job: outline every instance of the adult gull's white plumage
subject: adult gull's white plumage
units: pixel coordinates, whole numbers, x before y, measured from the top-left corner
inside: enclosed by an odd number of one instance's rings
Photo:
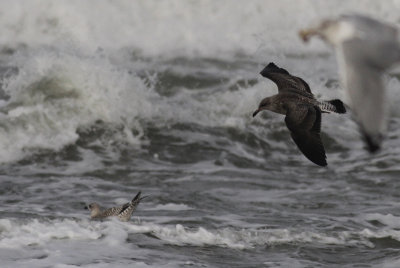
[[[399,34],[397,28],[393,26],[379,21],[366,16],[365,15],[343,15],[336,19],[323,20],[318,26],[300,31],[301,38],[306,41],[314,34],[335,47],[341,81],[349,98],[349,105],[352,110],[359,125],[370,152],[376,152],[380,147],[386,128],[385,88],[384,88],[382,74],[396,63],[400,61],[400,51]]]

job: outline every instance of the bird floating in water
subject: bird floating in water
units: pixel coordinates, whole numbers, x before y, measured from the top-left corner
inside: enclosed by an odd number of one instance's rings
[[[132,201],[121,206],[109,208],[104,210],[101,210],[100,206],[96,203],[92,203],[87,206],[86,209],[89,209],[91,214],[90,213],[91,219],[103,219],[114,216],[119,218],[122,221],[128,221],[142,199],[146,198],[148,196],[141,197],[141,192],[139,191],[137,195],[132,199]]]
[[[398,28],[363,15],[355,14],[353,15],[343,15],[336,19],[331,19],[323,20],[318,26],[299,31],[300,36],[304,41],[308,41],[311,36],[318,36],[326,42],[332,45],[335,49],[339,68],[340,79],[346,93],[349,97],[349,105],[359,125],[361,132],[370,152],[374,152],[380,149],[382,140],[386,129],[386,121],[385,91],[382,79],[382,74],[396,63],[400,62],[400,49]]]
[[[341,101],[337,99],[329,101],[319,101],[314,97],[308,84],[302,79],[292,75],[284,69],[277,66],[271,62],[261,71],[261,75],[273,81],[278,86],[278,94],[265,98],[261,101],[257,110],[253,113],[253,117],[257,115],[260,111],[266,110],[285,115],[285,122],[290,132],[292,138],[300,150],[309,160],[318,165],[323,166],[327,166],[325,151],[320,137],[321,121],[321,112],[326,113],[334,112],[337,113],[345,113],[346,109]]]

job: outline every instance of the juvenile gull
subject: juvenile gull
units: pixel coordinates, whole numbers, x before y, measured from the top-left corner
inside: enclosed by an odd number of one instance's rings
[[[87,206],[86,208],[90,210],[91,214],[90,213],[91,219],[103,219],[109,217],[115,216],[117,217],[122,221],[128,221],[131,217],[132,213],[133,213],[140,202],[143,199],[148,196],[141,197],[141,192],[139,191],[136,196],[132,199],[132,201],[121,206],[109,208],[104,210],[101,210],[100,206],[96,203],[92,203]]]
[[[309,160],[318,165],[323,166],[327,166],[325,151],[320,137],[321,119],[321,112],[328,113],[332,112],[341,113],[345,113],[346,109],[341,101],[337,99],[329,101],[318,101],[312,93],[308,84],[302,79],[292,75],[284,69],[277,66],[271,62],[261,71],[261,75],[273,81],[278,86],[278,94],[265,98],[261,101],[257,110],[253,113],[253,117],[263,110],[269,110],[281,114],[286,115],[285,120],[286,125],[290,131],[291,136],[294,141],[300,150]]]
[[[311,36],[316,35],[334,47],[339,65],[339,71],[341,82],[345,90],[349,97],[349,105],[352,110],[359,125],[362,134],[370,152],[376,152],[380,147],[386,128],[385,93],[382,77],[383,72],[395,64],[400,61],[400,48],[398,31],[395,27],[363,15],[344,15],[336,19],[324,20],[318,26],[300,31],[300,36],[306,42]]]

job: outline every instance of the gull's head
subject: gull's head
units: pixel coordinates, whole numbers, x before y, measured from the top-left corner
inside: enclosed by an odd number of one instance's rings
[[[314,27],[303,29],[299,31],[299,35],[304,42],[307,42],[311,37],[315,36],[319,37],[325,41],[335,46],[350,38],[354,37],[354,31],[355,33],[354,27],[350,22],[340,19],[327,19],[322,21]]]
[[[90,204],[86,207],[85,208],[89,210],[90,210],[91,216],[92,217],[94,217],[100,213],[100,206],[96,203],[92,203]]]
[[[262,100],[259,105],[258,109],[253,113],[253,117],[254,117],[260,112],[263,110],[273,110],[271,109],[273,105],[273,104],[272,100],[270,98],[266,98]]]

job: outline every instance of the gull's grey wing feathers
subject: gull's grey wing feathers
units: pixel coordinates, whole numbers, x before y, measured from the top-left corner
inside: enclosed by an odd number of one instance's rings
[[[285,118],[285,122],[291,134],[292,138],[300,150],[309,160],[318,165],[323,166],[327,165],[325,152],[320,135],[321,123],[321,111],[317,106],[303,105],[299,105],[293,104],[293,107],[288,107],[288,111]]]
[[[397,62],[400,62],[400,45],[394,36],[390,38],[384,39],[384,37],[378,35],[376,38],[363,38],[355,37],[351,39],[344,41],[339,49],[341,50],[346,61],[350,62],[356,66],[361,66],[366,65],[373,70],[382,72],[388,69]]]
[[[303,31],[301,35],[305,41],[310,35],[317,35],[335,47],[341,80],[350,101],[349,106],[353,112],[371,152],[375,151],[379,149],[383,134],[386,128],[385,91],[383,81],[382,74],[395,64],[400,62],[400,55],[399,30],[394,26],[369,17],[364,15],[356,14],[351,15],[344,15],[337,19],[324,21],[316,28]]]
[[[355,25],[355,26],[360,33],[360,38],[364,39],[373,40],[384,40],[388,41],[390,40],[393,42],[398,42],[397,37],[398,33],[398,29],[393,25],[387,24],[389,23],[384,23],[380,21],[370,17],[358,14],[349,14],[340,16],[340,20],[347,21]]]
[[[310,88],[308,84],[302,79],[296,76],[292,76],[289,72],[284,69],[277,66],[271,61],[260,73],[261,75],[273,81],[277,86],[279,92],[283,91],[292,90],[299,91],[308,95],[312,93]]]
[[[373,58],[366,56],[363,50],[368,48],[358,40],[343,42],[342,49],[343,55],[338,56],[343,58],[338,61],[340,64],[341,79],[347,89],[347,93],[350,98],[350,105],[367,143],[370,151],[373,152],[379,149],[386,127],[385,92],[382,77],[384,69],[382,68],[383,62],[380,65],[376,64]],[[385,64],[386,67],[390,66]]]

